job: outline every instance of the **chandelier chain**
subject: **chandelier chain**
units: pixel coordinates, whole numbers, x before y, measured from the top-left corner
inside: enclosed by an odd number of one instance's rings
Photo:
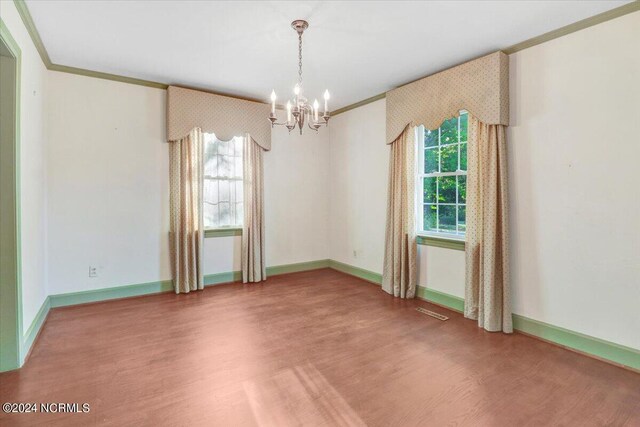
[[[299,33],[299,65],[299,83],[301,87],[302,85],[302,35],[303,34]]]

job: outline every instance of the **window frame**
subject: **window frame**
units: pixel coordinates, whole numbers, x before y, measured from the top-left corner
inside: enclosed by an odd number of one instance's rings
[[[214,227],[208,226],[204,224],[204,238],[213,237],[241,236],[245,224]],[[222,178],[217,176],[209,175],[203,173],[203,186],[205,181],[217,181],[244,182],[244,173],[241,178],[237,177]],[[236,138],[240,138],[242,141],[243,136],[234,136],[231,140],[225,141],[220,140],[214,133],[208,133],[208,135],[212,135],[215,140],[228,143],[229,142]],[[244,166],[244,153],[242,153],[240,157]],[[202,205],[203,203],[203,210],[206,203],[203,196]],[[205,139],[203,148],[205,151],[207,142]],[[242,194],[243,200],[242,202],[244,210],[244,194]],[[203,156],[203,162],[206,162],[207,159]],[[230,156],[234,158],[238,156]],[[218,195],[219,193],[219,186],[218,188]]]
[[[468,121],[468,112],[461,109],[457,117],[458,141],[446,144],[441,144],[441,132],[442,124],[438,128],[438,145],[429,149],[438,150],[438,172],[425,173],[425,139],[425,133],[426,129],[424,125],[415,126],[415,137],[417,141],[416,148],[417,173],[415,174],[416,184],[415,196],[417,220],[416,222],[418,241],[427,244],[434,239],[438,239],[444,241],[452,241],[463,244],[466,238],[466,228],[462,235],[459,231],[459,220],[458,207],[468,205],[465,203],[458,203],[459,197],[459,185],[456,177],[456,190],[455,203],[438,203],[438,186],[436,186],[436,203],[425,203],[424,198],[424,178],[435,178],[453,176],[463,176],[467,177],[468,171],[459,169],[461,161],[461,150],[458,148],[458,170],[451,172],[441,172],[442,165],[439,153],[442,147],[465,144],[468,151],[468,130],[467,132],[467,141],[460,141],[461,122],[460,117],[466,113]],[[424,205],[449,206],[456,206],[456,233],[441,231],[432,231],[424,230]],[[439,209],[436,210],[436,224],[438,224],[439,218]]]

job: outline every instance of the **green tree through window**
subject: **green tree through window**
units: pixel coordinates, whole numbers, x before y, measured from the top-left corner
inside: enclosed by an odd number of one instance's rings
[[[455,237],[463,237],[466,229],[466,190],[468,115],[466,111],[461,111],[459,116],[445,121],[438,129],[430,130],[419,127],[419,153],[418,198],[421,211],[418,222],[419,232]]]

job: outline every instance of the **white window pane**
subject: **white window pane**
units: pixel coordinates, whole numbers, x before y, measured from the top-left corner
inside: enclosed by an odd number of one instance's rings
[[[438,189],[437,187],[438,194],[437,203],[456,203],[456,187],[457,183],[456,176],[446,176],[444,177],[438,177],[437,180]]]
[[[438,172],[439,154],[439,148],[431,148],[429,149],[425,149],[424,154],[424,162],[425,160],[424,169],[424,173],[431,173]]]
[[[455,172],[458,168],[458,144],[441,147],[440,154],[440,172]]]
[[[234,155],[238,157],[242,158],[243,152],[243,138],[239,137],[235,137],[237,138],[234,138],[234,143],[235,151]]]
[[[205,202],[212,203],[217,203],[218,199],[218,180],[204,179],[203,197]]]
[[[236,225],[242,225],[243,223],[243,203],[241,202],[236,204]]]
[[[221,202],[218,204],[219,210],[219,226],[222,227],[226,227],[230,225],[230,204],[227,202]]]
[[[466,171],[467,169],[467,144],[465,143],[460,145],[460,169]]]
[[[236,202],[243,202],[243,181],[235,181],[235,183],[236,191],[235,189],[236,195]]]
[[[235,172],[234,177],[238,178],[242,178],[243,174],[243,168],[242,157],[234,157],[235,165]]]
[[[229,188],[230,196],[229,200],[233,205],[237,201],[236,198],[236,184],[235,186],[236,181],[229,181]]]
[[[434,147],[438,145],[438,130],[432,131],[434,130],[429,130],[425,129],[424,142],[425,147]]]
[[[459,205],[458,210],[458,232],[462,234],[464,234],[466,230],[466,205]]]
[[[203,199],[205,203],[209,203],[212,201],[211,196],[211,185],[209,180],[205,180],[204,182],[203,189]]]
[[[219,180],[212,180],[211,183],[211,199],[210,199],[212,202],[217,204],[219,200]]]
[[[217,157],[216,155],[212,155],[210,156],[205,158],[204,170],[204,174],[207,176],[216,176],[217,174]]]
[[[205,203],[204,206],[203,216],[205,228],[209,228],[214,226],[215,222],[214,210],[214,206],[208,203]]]
[[[205,146],[212,144],[215,142],[215,138],[214,138],[213,134],[205,133],[203,134],[203,138]]]
[[[437,228],[437,208],[435,204],[423,204],[423,227],[425,231],[435,231]]]
[[[219,208],[217,204],[213,205],[211,205],[211,215],[212,221],[211,223],[213,228],[219,227]]]
[[[436,188],[437,178],[435,177],[424,177],[423,180],[423,198],[424,203],[436,203],[437,193],[437,186]]]
[[[218,198],[220,202],[229,202],[230,200],[230,182],[227,180],[219,180],[219,191]]]
[[[231,163],[231,158],[227,156],[219,155],[218,158],[218,176],[227,178],[232,176],[231,171],[232,166]]]
[[[465,142],[467,141],[468,129],[468,115],[466,112],[461,114],[460,119],[460,140],[461,142]]]
[[[438,209],[438,226],[440,231],[451,232],[456,232],[456,206],[446,205],[440,205]]]

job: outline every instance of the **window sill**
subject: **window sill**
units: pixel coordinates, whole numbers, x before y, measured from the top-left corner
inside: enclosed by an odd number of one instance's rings
[[[426,235],[417,235],[417,244],[423,245],[443,248],[464,251],[465,249],[465,241],[461,240],[448,238],[438,237]]]
[[[238,236],[242,235],[242,228],[220,228],[216,229],[204,229],[204,237],[207,238],[221,237],[234,236]]]

